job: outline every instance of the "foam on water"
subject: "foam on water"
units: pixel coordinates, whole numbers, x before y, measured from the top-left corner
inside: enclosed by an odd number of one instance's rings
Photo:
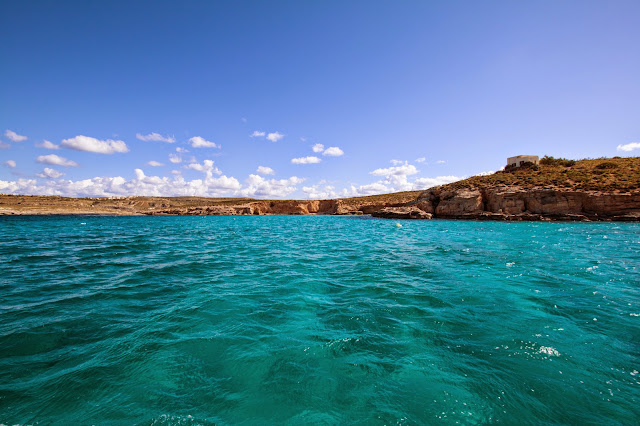
[[[164,425],[253,424],[346,424],[512,423],[633,424],[640,418],[639,365],[640,248],[638,224],[499,223],[444,221],[406,221],[400,231],[395,222],[364,217],[239,217],[0,217],[0,424],[141,424]]]

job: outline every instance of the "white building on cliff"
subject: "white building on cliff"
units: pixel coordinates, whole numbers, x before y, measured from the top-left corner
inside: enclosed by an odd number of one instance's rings
[[[534,155],[520,155],[516,156],[507,158],[507,167],[519,167],[525,163],[530,162],[535,164],[539,164],[539,157]]]

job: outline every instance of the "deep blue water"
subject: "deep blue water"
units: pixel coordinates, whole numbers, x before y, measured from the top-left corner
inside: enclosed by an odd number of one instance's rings
[[[301,216],[233,217],[0,217],[0,424],[146,424],[155,425],[228,424],[429,424],[433,423],[580,424],[638,424],[640,412],[640,224],[615,223],[512,223],[445,221],[390,221],[359,217]]]

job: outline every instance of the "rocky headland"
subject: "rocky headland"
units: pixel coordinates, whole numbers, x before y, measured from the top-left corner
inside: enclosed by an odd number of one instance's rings
[[[51,214],[107,215],[266,215],[273,214],[296,215],[371,215],[375,217],[398,219],[440,219],[506,220],[640,221],[640,158],[618,158],[574,161],[544,157],[539,165],[530,164],[484,176],[478,176],[423,191],[414,191],[353,198],[325,200],[258,200],[242,198],[158,197],[71,198],[54,196],[0,195],[0,215]]]

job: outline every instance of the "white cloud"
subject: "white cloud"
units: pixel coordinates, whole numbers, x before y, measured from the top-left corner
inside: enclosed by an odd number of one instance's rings
[[[386,168],[380,168],[375,170],[369,173],[375,176],[407,176],[419,173],[416,167],[405,162],[402,166],[398,166]]]
[[[43,140],[43,142],[35,145],[38,147],[53,150],[59,150],[60,148],[60,146],[53,143],[47,140]]]
[[[266,133],[263,131],[259,131],[255,130],[250,136],[251,137],[264,137]]]
[[[79,165],[73,161],[57,155],[53,154],[41,156],[37,156],[36,162],[43,164],[56,165],[66,167],[78,167]]]
[[[321,153],[324,149],[324,145],[323,144],[317,143],[312,148],[313,152],[317,153]]]
[[[256,171],[257,174],[264,175],[274,175],[275,173],[275,172],[272,168],[264,166],[259,166]]]
[[[284,198],[297,190],[297,186],[305,181],[305,179],[294,176],[287,179],[283,179],[279,180],[273,179],[268,180],[259,175],[251,174],[247,180],[248,186],[240,192],[240,195],[255,198]]]
[[[216,167],[214,167],[214,162],[211,160],[203,160],[203,164],[195,163],[191,163],[183,168],[188,169],[194,170],[205,173],[208,178],[211,178],[213,174],[220,175],[223,173]]]
[[[340,156],[344,155],[344,152],[338,147],[328,147],[323,153],[324,156]]]
[[[156,161],[152,160],[148,162],[147,165],[154,167],[160,167],[165,165],[166,164]]]
[[[3,163],[2,164],[10,168],[15,168],[17,165],[15,161],[13,160],[8,160]]]
[[[169,161],[172,163],[177,164],[182,162],[182,159],[180,155],[175,154],[171,153],[173,154],[169,154]]]
[[[321,186],[321,183],[315,185],[307,187],[308,186],[302,187],[302,191],[306,194],[306,198],[311,199],[329,199],[338,198],[339,194],[335,191],[335,187],[330,185]]]
[[[623,145],[618,145],[616,150],[620,151],[629,152],[638,149],[640,149],[640,142],[633,142],[635,143],[630,143]]]
[[[15,181],[0,181],[0,192],[7,193],[42,195],[59,195],[76,197],[115,196],[137,195],[146,196],[191,196],[214,197],[237,195],[243,187],[239,181],[232,177],[223,176],[187,181],[179,175],[172,178],[153,176],[146,176],[141,169],[135,169],[135,178],[128,180],[120,176],[112,177],[96,177],[77,181],[67,180],[48,180],[40,182],[34,179],[19,179]]]
[[[454,176],[440,176],[433,178],[417,178],[413,184],[413,190],[420,190],[429,188],[434,186],[443,185],[449,183],[458,181],[464,179],[464,177]]]
[[[213,142],[205,140],[205,139],[199,136],[196,136],[189,139],[189,143],[190,141],[193,148],[221,148],[221,146]]]
[[[400,165],[405,163],[405,161],[392,159],[391,161],[390,159],[390,163],[394,165]]]
[[[415,161],[419,163],[424,163],[426,161],[426,157],[419,157],[421,158],[417,158]]]
[[[176,142],[176,141],[175,137],[171,136],[162,136],[161,134],[157,133],[153,132],[155,133],[150,133],[146,135],[143,135],[139,133],[136,134],[136,138],[143,141],[156,141],[161,142],[172,143]]]
[[[176,152],[181,153],[187,153],[190,151],[185,148],[179,147],[177,147],[176,150]]]
[[[274,142],[276,142],[282,139],[285,135],[280,133],[276,131],[276,132],[269,133],[266,137],[269,141]]]
[[[100,140],[95,138],[82,135],[77,136],[69,139],[64,139],[61,144],[64,147],[80,151],[90,152],[104,154],[123,153],[130,152],[124,141],[118,140]]]
[[[307,141],[307,138],[305,137],[300,137],[300,141],[305,142]]]
[[[321,162],[321,159],[317,157],[313,156],[306,156],[308,157],[293,158],[291,161],[292,164],[313,164]]]
[[[24,141],[28,139],[26,136],[20,135],[15,132],[10,130],[6,130],[4,134],[7,138],[13,142],[20,142]]]
[[[49,178],[56,179],[61,177],[65,175],[65,173],[60,172],[56,170],[49,168],[44,168],[43,172],[36,175],[37,176],[43,178]]]
[[[440,164],[444,164],[447,162],[444,160],[439,160],[435,163]]]

